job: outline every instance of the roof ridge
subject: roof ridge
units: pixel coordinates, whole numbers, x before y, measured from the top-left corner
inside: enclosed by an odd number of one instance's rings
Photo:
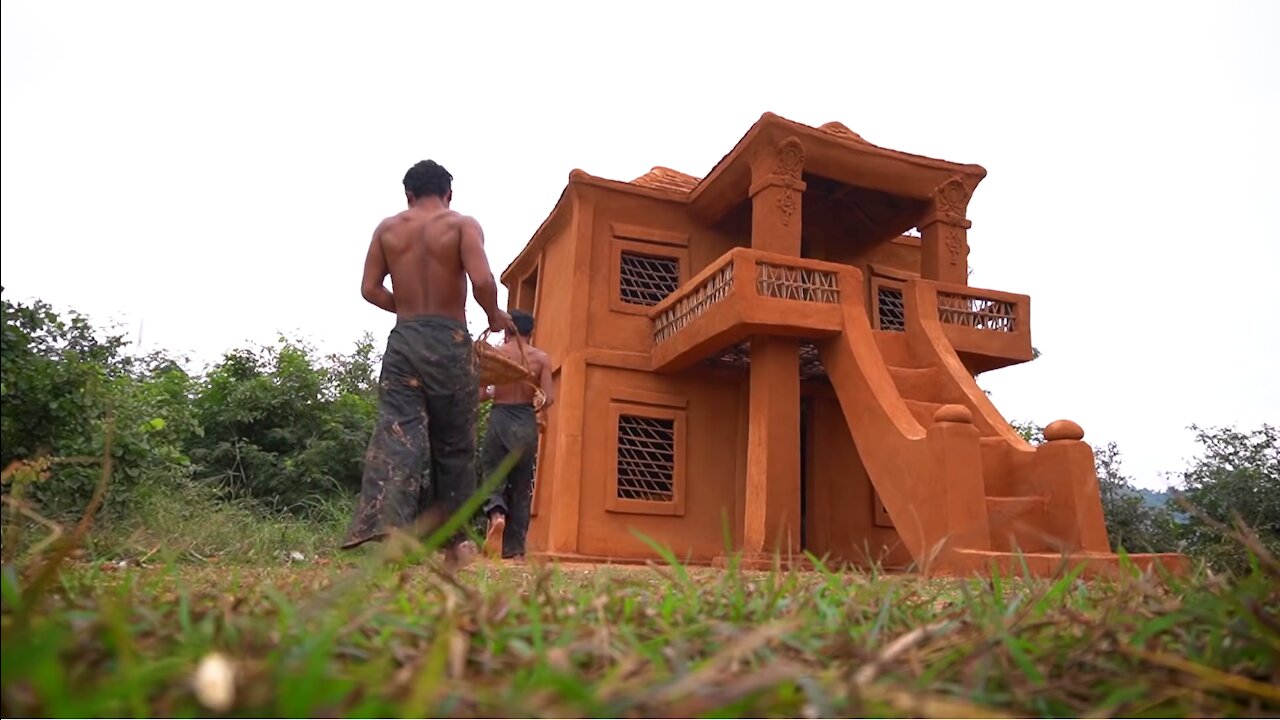
[[[670,168],[659,166],[653,166],[649,172],[631,181],[630,184],[659,189],[685,193],[692,191],[702,179]]]

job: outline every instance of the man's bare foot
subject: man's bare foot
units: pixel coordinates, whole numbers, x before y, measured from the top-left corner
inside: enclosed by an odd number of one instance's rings
[[[444,568],[450,572],[455,572],[470,564],[478,554],[479,550],[471,540],[465,540],[455,545],[446,549],[444,555]]]
[[[505,527],[505,516],[500,513],[495,513],[490,518],[484,546],[484,551],[487,556],[493,559],[499,559],[501,556],[503,538]]]

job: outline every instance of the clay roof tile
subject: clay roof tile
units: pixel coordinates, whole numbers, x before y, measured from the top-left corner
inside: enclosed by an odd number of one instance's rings
[[[631,181],[631,184],[657,189],[683,193],[687,193],[693,190],[701,180],[699,178],[664,167],[653,167],[648,173]]]
[[[857,142],[863,143],[867,142],[859,135],[841,123],[833,121],[821,125],[818,129],[840,138]]]

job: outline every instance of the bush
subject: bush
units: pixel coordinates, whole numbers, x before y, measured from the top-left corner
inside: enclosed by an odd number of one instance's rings
[[[237,497],[250,497],[274,509],[301,513],[308,506],[334,496],[353,495],[360,490],[363,457],[377,412],[377,391],[373,376],[374,361],[372,338],[365,336],[350,356],[334,355],[319,359],[308,346],[281,338],[279,346],[230,351],[204,378],[194,402],[195,414],[204,434],[192,444],[192,457],[199,465],[203,474]]]
[[[118,509],[143,481],[183,477],[190,468],[183,447],[200,431],[191,414],[190,379],[175,361],[159,353],[139,358],[126,353],[127,342],[119,335],[100,335],[83,316],[71,311],[60,317],[47,303],[16,304],[4,299],[0,311],[0,458],[5,467],[19,461],[46,458],[56,461],[46,477],[31,487],[31,496],[49,514],[57,516],[80,510],[87,502],[99,477],[98,463],[103,454],[104,416],[112,415],[115,429],[113,488],[108,509]]]

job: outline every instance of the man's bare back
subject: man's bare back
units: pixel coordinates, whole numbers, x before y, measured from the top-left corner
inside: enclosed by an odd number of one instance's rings
[[[483,230],[475,219],[450,210],[445,203],[429,198],[381,222],[375,231],[367,254],[362,283],[362,294],[369,302],[402,318],[434,314],[465,322],[466,282],[470,279],[475,299],[486,312],[491,331],[510,330],[510,317],[497,306],[497,285],[484,250]],[[395,291],[388,291],[382,283],[389,274]]]
[[[545,397],[545,402],[539,409],[547,409],[554,401],[554,390],[551,375],[551,364],[549,356],[542,350],[535,347],[526,340],[517,341],[513,338],[508,340],[497,349],[505,356],[527,367],[536,379],[538,385]],[[495,386],[491,397],[495,404],[532,404],[535,397],[534,388],[526,383],[512,383]]]

